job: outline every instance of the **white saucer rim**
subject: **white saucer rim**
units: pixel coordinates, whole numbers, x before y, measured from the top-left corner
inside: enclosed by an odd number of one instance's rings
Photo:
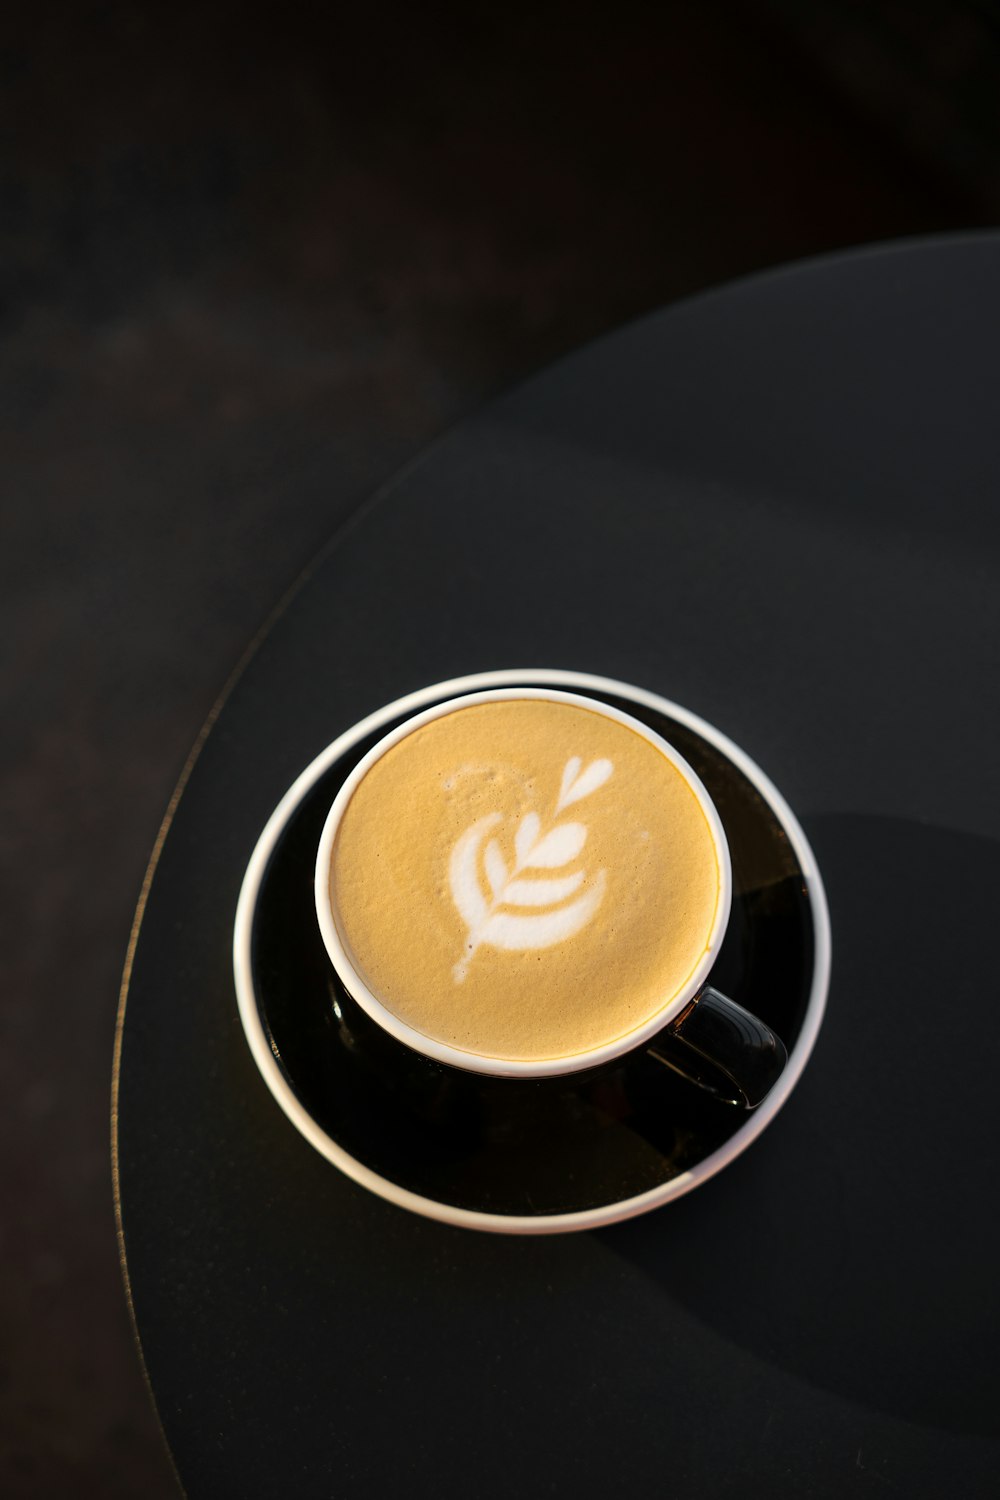
[[[496,1233],[547,1234],[599,1228],[643,1214],[700,1186],[746,1150],[771,1122],[795,1088],[814,1047],[826,1009],[831,963],[831,931],[826,895],[816,859],[800,823],[777,787],[739,746],[697,714],[649,690],[608,677],[559,669],[523,668],[470,674],[427,686],[380,708],[345,731],[305,768],[279,802],[260,835],[244,875],[234,922],[233,955],[235,987],[241,1023],[252,1055],[268,1089],[292,1124],[317,1151],[354,1181],[392,1203],[439,1222]],[[326,1133],[304,1107],[284,1077],[263,1026],[253,986],[251,955],[252,924],[260,887],[270,856],[294,809],[319,778],[354,744],[400,716],[411,714],[442,697],[507,685],[566,687],[613,694],[662,713],[693,730],[725,755],[755,786],[781,823],[799,862],[811,908],[814,930],[813,978],[805,1018],[780,1079],[766,1099],[727,1141],[687,1172],[645,1193],[592,1209],[540,1216],[503,1215],[456,1207],[405,1189],[359,1162]]]

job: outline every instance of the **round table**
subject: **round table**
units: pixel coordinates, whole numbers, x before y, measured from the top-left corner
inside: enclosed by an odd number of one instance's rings
[[[992,935],[1000,905],[1000,441],[1000,237],[986,235],[900,244],[791,267],[671,307],[569,357],[455,430],[345,524],[264,635],[210,724],[168,814],[133,937],[116,1060],[116,1179],[127,1286],[150,1383],[179,1474],[189,1496],[628,1494],[796,1496],[992,1494],[997,1470],[1000,1240],[993,1187],[1000,1046]],[[827,1016],[815,1053],[790,1101],[750,1151],[696,1192],[629,1224],[547,1239],[496,1237],[425,1220],[371,1195],[332,1168],[291,1127],[260,1080],[239,1025],[231,968],[232,923],[243,873],[261,827],[295,776],[350,723],[424,683],[509,666],[577,669],[631,681],[691,708],[748,750],[798,812],[821,865],[831,906],[834,964]]]

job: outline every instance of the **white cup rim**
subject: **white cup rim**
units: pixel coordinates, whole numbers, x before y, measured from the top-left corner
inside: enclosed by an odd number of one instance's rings
[[[728,925],[732,901],[732,873],[730,853],[721,817],[696,772],[678,751],[642,721],[597,698],[546,687],[505,687],[450,697],[403,721],[377,742],[355,766],[340,787],[324,823],[317,851],[314,885],[316,912],[320,930],[329,958],[349,994],[376,1024],[397,1040],[438,1062],[488,1076],[527,1079],[560,1076],[602,1066],[651,1040],[677,1017],[699,992],[717,958]],[[329,889],[331,863],[337,831],[351,797],[370,768],[396,744],[427,723],[474,704],[527,700],[562,703],[596,712],[633,730],[657,748],[685,779],[699,803],[713,839],[719,869],[719,890],[715,915],[703,955],[680,991],[648,1021],[601,1046],[561,1057],[529,1060],[498,1058],[461,1049],[432,1038],[400,1019],[376,997],[352,963],[334,917]]]

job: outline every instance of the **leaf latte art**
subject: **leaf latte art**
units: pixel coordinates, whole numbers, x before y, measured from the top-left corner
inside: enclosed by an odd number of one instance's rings
[[[582,868],[565,875],[523,878],[522,871],[562,870],[578,858],[587,839],[587,827],[578,821],[559,823],[544,833],[538,813],[532,810],[522,817],[514,841],[515,861],[509,869],[496,838],[489,838],[483,860],[490,897],[485,896],[480,884],[479,857],[485,840],[504,817],[495,811],[477,820],[456,842],[448,865],[451,896],[468,930],[464,956],[452,969],[456,984],[466,978],[468,966],[481,944],[510,951],[548,948],[575,935],[588,923],[603,899],[606,882],[605,870],[598,871],[593,886],[568,904],[561,904],[578,891],[585,878]],[[555,815],[595,791],[613,774],[613,763],[601,757],[581,771],[581,758],[574,755],[565,766]],[[526,916],[523,909],[540,909]]]

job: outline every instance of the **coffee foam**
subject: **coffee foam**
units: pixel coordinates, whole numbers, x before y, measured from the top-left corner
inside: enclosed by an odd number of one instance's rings
[[[389,1011],[427,1037],[484,1057],[526,1062],[569,1057],[611,1042],[648,1022],[680,992],[706,952],[721,892],[718,855],[704,810],[686,778],[655,745],[626,725],[578,705],[528,699],[468,706],[422,726],[392,747],[368,770],[347,804],[334,844],[329,894],[345,951],[367,986]]]

